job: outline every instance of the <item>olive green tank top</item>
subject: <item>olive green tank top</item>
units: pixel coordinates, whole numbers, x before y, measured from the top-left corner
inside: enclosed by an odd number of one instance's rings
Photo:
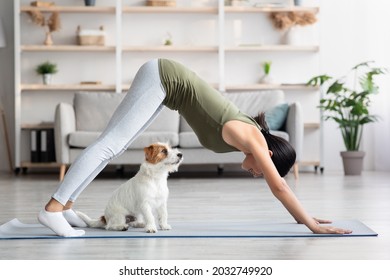
[[[177,62],[166,59],[159,59],[159,68],[160,78],[166,94],[163,104],[169,108],[178,111],[185,119],[191,127],[204,147],[218,153],[237,151],[237,149],[226,143],[222,137],[222,128],[225,123],[231,120],[239,120],[249,124],[254,125],[260,129],[256,121],[248,115],[242,113],[233,103],[228,100],[219,92],[213,88],[200,78],[196,74]]]

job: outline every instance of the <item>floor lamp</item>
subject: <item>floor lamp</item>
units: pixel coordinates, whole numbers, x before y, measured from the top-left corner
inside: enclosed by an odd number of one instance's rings
[[[3,109],[1,103],[0,105],[0,112],[2,120],[2,124],[4,133],[5,141],[7,150],[9,165],[10,171],[12,174],[12,169],[13,165],[12,164],[11,149],[8,134],[7,124],[6,122],[5,113]],[[6,46],[5,34],[4,29],[2,24],[2,20],[0,17],[0,48],[5,48]]]

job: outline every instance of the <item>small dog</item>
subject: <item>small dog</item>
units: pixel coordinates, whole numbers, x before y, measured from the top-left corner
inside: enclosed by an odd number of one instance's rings
[[[151,233],[157,232],[155,220],[153,213],[156,210],[158,217],[159,225],[162,230],[170,230],[171,226],[167,222],[168,217],[167,208],[167,203],[169,192],[167,184],[167,180],[169,173],[177,171],[178,168],[183,159],[183,155],[176,149],[172,149],[169,145],[161,143],[156,143],[144,148],[145,156],[145,161],[141,164],[140,169],[134,177],[130,179],[115,190],[108,202],[103,216],[99,219],[92,220],[86,214],[76,211],[80,218],[84,220],[89,227],[100,228],[105,228],[106,230],[125,231],[130,227],[145,228],[146,232]]]

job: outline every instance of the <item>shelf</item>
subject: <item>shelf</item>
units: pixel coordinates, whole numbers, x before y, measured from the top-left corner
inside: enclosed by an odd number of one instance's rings
[[[304,84],[250,84],[246,85],[240,85],[226,86],[226,90],[228,91],[243,90],[241,91],[260,90],[271,90],[275,89],[288,90],[315,90],[319,88],[317,87],[307,86]]]
[[[115,46],[90,46],[68,45],[55,45],[51,46],[39,45],[23,45],[20,50],[27,52],[115,52]],[[146,52],[218,52],[218,46],[124,46],[121,51]]]
[[[145,52],[217,52],[219,47],[215,46],[126,46],[121,49],[124,51]]]
[[[218,14],[218,7],[197,7],[193,6],[183,7],[164,7],[142,6],[124,6],[122,9],[123,13],[188,13],[211,14]],[[47,12],[51,12],[55,11],[69,13],[115,13],[116,8],[112,6],[58,6],[44,7],[22,6],[20,10],[23,12],[36,11]],[[318,7],[238,7],[226,6],[224,9],[225,13],[258,13],[281,12],[311,12],[318,13],[319,9]]]
[[[38,11],[45,12],[53,12],[55,11],[67,13],[115,13],[116,9],[115,7],[107,6],[61,6],[41,7],[25,6],[21,6],[20,10],[22,11],[20,12]]]
[[[116,88],[115,85],[98,85],[90,84],[86,85],[74,84],[53,84],[49,85],[37,84],[22,84],[21,86],[21,90],[24,91],[58,91],[85,91],[91,90],[106,91],[104,90],[111,91],[115,91]]]
[[[22,163],[21,161],[21,166],[19,167],[24,168],[60,168],[61,166],[61,164],[60,163],[52,162],[33,162],[23,161]]]
[[[290,7],[245,7],[229,6],[225,6],[225,13],[260,13],[281,12],[311,12],[318,13],[319,11],[319,7],[304,7],[300,6],[299,8],[298,6]]]
[[[290,84],[266,85],[257,83],[255,78],[252,83],[247,83],[244,78],[237,80],[238,85],[229,84],[225,72],[229,71],[226,61],[233,57],[244,56],[256,57],[266,55],[270,52],[277,54],[285,52],[290,56],[303,55],[311,56],[320,50],[316,42],[308,41],[309,45],[268,45],[260,44],[258,40],[250,40],[249,44],[235,45],[226,45],[224,32],[229,21],[237,17],[243,20],[252,20],[252,16],[266,18],[270,12],[308,12],[319,13],[319,7],[296,7],[292,6],[278,7],[240,7],[224,6],[222,0],[215,1],[211,6],[196,6],[186,5],[179,1],[177,7],[162,7],[140,6],[131,6],[137,1],[106,1],[105,6],[84,6],[83,1],[68,4],[64,2],[58,6],[46,7],[37,7],[29,6],[29,2],[15,0],[14,11],[15,23],[15,119],[15,165],[23,167],[60,167],[55,163],[38,163],[25,161],[21,163],[21,158],[28,158],[21,155],[21,135],[23,129],[23,138],[30,129],[49,129],[54,127],[53,123],[22,123],[22,119],[28,121],[28,116],[21,117],[24,113],[22,99],[36,98],[43,101],[49,94],[51,98],[62,99],[67,95],[79,91],[101,91],[112,92],[121,91],[126,92],[131,83],[131,79],[125,80],[122,76],[124,67],[131,63],[133,57],[146,56],[172,55],[189,56],[192,61],[197,59],[191,55],[204,56],[202,63],[207,65],[208,56],[212,56],[218,63],[218,71],[213,79],[212,87],[229,92],[239,91],[246,92],[261,90],[284,90],[289,94],[296,94],[301,98],[306,98],[307,94],[311,96],[314,91],[318,92],[318,87],[310,87],[303,84]],[[97,20],[104,20],[103,24],[111,26],[113,38],[108,46],[84,46],[76,45],[76,38],[63,36],[64,41],[57,45],[50,46],[40,45],[40,41],[23,41],[33,35],[21,31],[21,27],[29,24],[25,17],[29,11],[38,11],[45,13],[59,12],[67,16],[64,20],[70,21],[69,16],[75,16],[80,20],[80,24],[87,24],[90,19]],[[43,58],[51,57],[60,55],[62,60],[71,59],[69,63],[78,63],[81,56],[93,61],[92,55],[106,59],[110,56],[115,62],[116,77],[104,82],[110,84],[81,84],[81,79],[69,81],[63,80],[55,84],[45,85],[33,79],[28,69],[31,65],[30,56]],[[193,21],[208,19],[212,20],[213,31],[218,35],[215,42],[203,41],[204,45],[176,45],[167,46],[146,44],[142,37],[146,38],[148,34],[143,34],[139,41],[123,42],[121,36],[132,29],[138,30],[140,25],[127,26],[125,19],[134,18],[138,20],[147,20],[156,28],[161,28],[163,23],[155,17],[159,16],[170,24],[172,20],[179,20],[187,17]],[[320,127],[313,116],[314,121],[303,125],[311,133]],[[319,162],[308,161],[308,165],[319,165]],[[294,79],[293,81],[303,81],[303,79]],[[21,40],[27,44],[21,45]],[[196,44],[203,44],[197,40]],[[309,157],[310,160],[317,157]]]
[[[25,130],[38,129],[50,129],[54,128],[54,123],[52,122],[41,122],[43,123],[29,124],[23,124],[21,125],[21,129]]]
[[[186,13],[213,14],[217,14],[218,12],[218,8],[216,7],[164,7],[142,6],[136,6],[132,7],[128,6],[122,8],[123,13]]]
[[[114,52],[115,50],[115,46],[91,46],[69,45],[54,45],[50,46],[40,45],[22,45],[21,47],[21,51],[36,52],[63,52],[61,51],[68,52]]]
[[[244,45],[240,46],[230,47],[225,47],[225,51],[230,52],[235,52],[254,51],[310,51],[315,52],[319,51],[319,46],[315,45]]]

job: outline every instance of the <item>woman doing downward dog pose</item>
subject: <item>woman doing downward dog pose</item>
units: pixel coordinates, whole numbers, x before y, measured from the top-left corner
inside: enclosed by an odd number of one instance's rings
[[[85,231],[71,227],[85,227],[86,225],[72,209],[73,204],[79,195],[107,164],[111,160],[119,155],[147,128],[160,112],[164,106],[179,112],[186,120],[195,132],[203,146],[215,152],[222,153],[236,151],[242,151],[246,156],[241,167],[256,177],[263,175],[275,197],[280,201],[298,223],[305,224],[313,233],[334,233],[343,234],[352,232],[327,225],[320,225],[331,222],[310,217],[283,178],[295,162],[295,152],[288,142],[270,133],[263,114],[259,116],[258,123],[252,118],[240,112],[238,108],[200,78],[196,74],[177,62],[165,59],[155,59],[144,64],[138,71],[128,92],[114,113],[106,128],[95,142],[85,149],[71,166],[63,180],[43,210],[39,213],[38,220],[60,236],[72,237],[84,235]]]

